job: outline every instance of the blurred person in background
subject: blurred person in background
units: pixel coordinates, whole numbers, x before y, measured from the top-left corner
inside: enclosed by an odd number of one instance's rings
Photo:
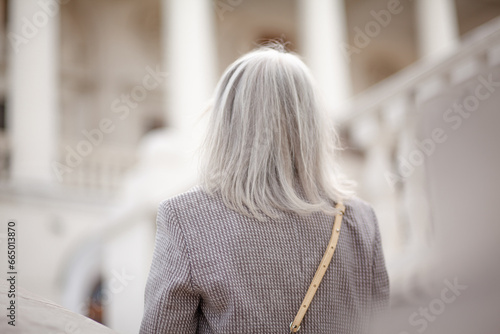
[[[338,201],[344,202],[343,226],[335,253],[301,326],[302,333],[365,333],[374,314],[386,308],[389,300],[389,283],[385,265],[377,219],[371,206],[353,195],[348,181],[339,173],[334,156],[336,139],[324,115],[313,80],[307,68],[296,55],[286,52],[282,45],[272,45],[246,54],[229,66],[218,84],[210,111],[208,131],[204,146],[201,184],[184,193],[161,202],[158,213],[156,240],[153,259],[145,292],[145,308],[140,333],[284,333],[299,309],[330,238]]]

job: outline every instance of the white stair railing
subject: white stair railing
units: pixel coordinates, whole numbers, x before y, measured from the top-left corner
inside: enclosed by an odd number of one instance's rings
[[[500,19],[495,19],[466,36],[458,50],[447,58],[434,60],[422,60],[405,69],[353,98],[343,114],[350,116],[339,123],[342,133],[346,134],[348,149],[345,158],[347,166],[359,171],[357,177],[360,183],[359,193],[374,205],[380,222],[388,266],[395,281],[396,289],[404,280],[398,280],[399,275],[414,275],[414,272],[398,272],[402,268],[410,268],[411,265],[398,265],[403,263],[407,264],[426,248],[432,241],[433,230],[424,164],[425,156],[425,144],[417,140],[421,116],[419,106],[441,94],[452,89],[469,80],[476,79],[479,75],[500,64]],[[348,151],[360,153],[355,155]]]

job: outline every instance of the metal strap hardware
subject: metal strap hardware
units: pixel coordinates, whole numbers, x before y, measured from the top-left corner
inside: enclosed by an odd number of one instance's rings
[[[299,331],[301,326],[301,323],[324,276],[333,256],[339,238],[342,221],[342,217],[345,211],[345,206],[339,201],[335,208],[339,210],[339,213],[335,217],[332,233],[328,246],[319,265],[302,303],[292,323],[290,323],[290,333],[295,333]]]

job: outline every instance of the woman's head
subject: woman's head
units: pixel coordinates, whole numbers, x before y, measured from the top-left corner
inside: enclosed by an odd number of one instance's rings
[[[294,54],[285,52],[282,48],[263,47],[244,55],[229,66],[218,83],[212,103],[207,134],[203,149],[202,184],[207,191],[220,193],[226,205],[240,213],[261,219],[266,216],[275,217],[277,211],[292,211],[302,215],[321,210],[328,214],[336,214],[332,202],[349,195],[345,188],[348,183],[340,180],[333,157],[337,138],[319,101],[312,77],[303,62]]]

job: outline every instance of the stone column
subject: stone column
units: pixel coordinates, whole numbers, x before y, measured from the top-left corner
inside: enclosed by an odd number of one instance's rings
[[[193,126],[202,112],[215,87],[216,77],[216,56],[214,30],[214,18],[215,14],[211,1],[207,0],[163,0],[163,26],[164,64],[168,73],[166,92],[167,119],[169,126],[182,132],[187,131],[195,133]]]
[[[59,4],[55,1],[47,1],[17,0],[9,2],[9,25],[7,35],[7,40],[9,51],[9,77],[10,83],[7,98],[8,131],[10,139],[11,159],[11,180],[15,183],[35,183],[44,184],[52,182],[56,178],[51,166],[58,156],[59,124],[58,76],[59,36]]]
[[[298,10],[300,17],[300,48],[307,64],[323,92],[327,107],[332,110],[332,116],[337,119],[342,117],[342,107],[350,96],[352,91],[349,66],[349,62],[342,50],[342,46],[347,42],[346,16],[344,0],[300,0]]]
[[[459,43],[459,34],[457,14],[454,0],[417,0],[415,4],[418,39],[421,57],[438,56],[445,55],[455,49]]]

